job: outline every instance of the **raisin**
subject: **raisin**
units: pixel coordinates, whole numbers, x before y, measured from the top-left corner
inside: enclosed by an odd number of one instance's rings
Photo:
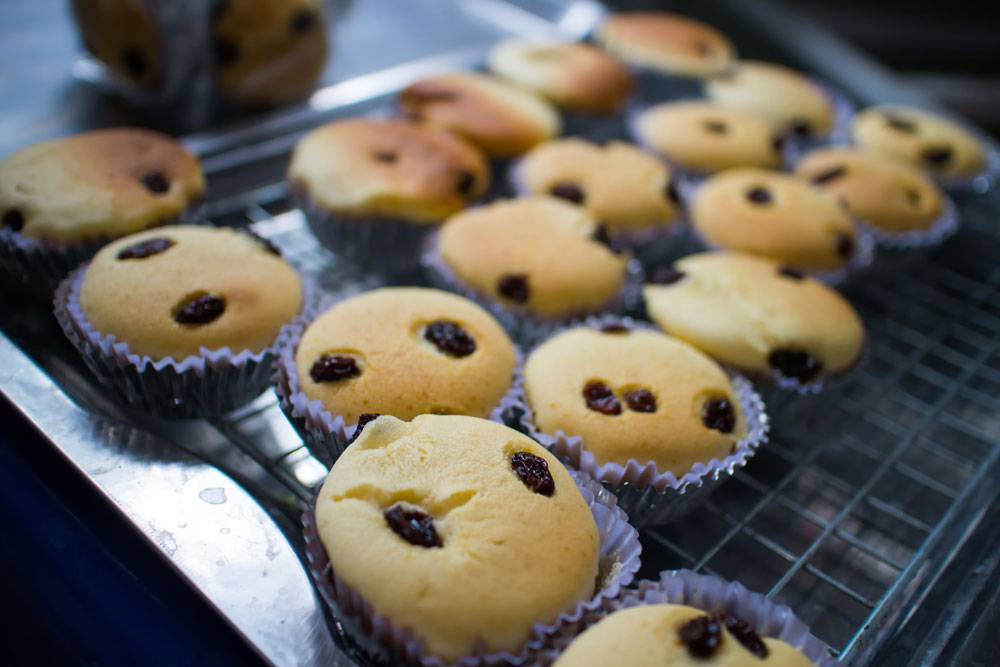
[[[711,616],[702,616],[693,619],[681,626],[678,631],[679,638],[693,657],[700,658],[710,658],[717,650],[722,638],[722,628],[718,620]]]
[[[412,545],[426,547],[424,548],[442,547],[442,542],[434,526],[432,517],[421,511],[414,509],[409,509],[399,504],[395,504],[384,511],[383,515],[388,526],[397,534]]]
[[[895,114],[886,113],[884,116],[887,124],[894,129],[900,131],[908,133],[915,133],[917,129],[914,122],[904,118]]]
[[[736,423],[736,416],[732,405],[728,399],[722,398],[720,399],[713,399],[705,404],[702,411],[702,421],[705,426],[710,429],[717,430],[723,433],[730,433],[734,430]]]
[[[719,121],[709,120],[704,122],[704,127],[706,131],[715,134],[725,134],[729,131],[726,123]]]
[[[170,182],[159,170],[145,174],[140,180],[143,186],[150,192],[157,195],[167,193],[170,188]]]
[[[937,167],[943,166],[950,161],[953,155],[952,148],[945,146],[937,146],[935,147],[928,147],[921,152],[921,159],[928,164]]]
[[[367,424],[381,416],[379,413],[362,413],[359,417],[355,430],[351,437],[346,444],[350,444],[357,440],[360,435]]]
[[[838,234],[836,237],[836,251],[839,256],[845,259],[851,256],[854,250],[854,240],[850,236],[843,234]]]
[[[508,274],[501,277],[498,281],[498,292],[512,301],[519,303],[523,303],[528,300],[530,291],[529,287],[528,276],[523,274]]]
[[[785,143],[785,136],[779,135],[773,138],[771,142],[771,146],[774,152],[780,153],[783,151]]]
[[[809,380],[819,374],[822,369],[822,364],[808,353],[800,350],[790,349],[780,349],[771,352],[768,358],[769,364],[783,375],[804,382]]]
[[[679,270],[673,265],[666,265],[658,267],[651,272],[647,279],[651,283],[665,285],[669,285],[677,282],[683,278],[686,274]]]
[[[148,65],[145,57],[139,48],[134,46],[128,46],[123,52],[123,63],[128,74],[134,78],[141,78],[148,70]]]
[[[239,56],[239,50],[236,44],[226,38],[220,37],[216,37],[213,41],[212,47],[216,64],[224,67],[235,63]]]
[[[292,34],[300,35],[309,31],[317,22],[317,16],[315,12],[308,8],[302,8],[294,13],[289,23],[289,29]]]
[[[664,193],[667,199],[674,204],[680,204],[680,197],[675,180],[671,178],[668,181],[664,189]]]
[[[616,323],[610,323],[608,324],[604,324],[600,329],[601,332],[611,334],[619,334],[630,333],[630,328],[622,324]]]
[[[268,239],[260,235],[251,228],[246,228],[241,230],[265,248],[269,252],[278,256],[282,256],[281,250],[272,242]]]
[[[843,176],[846,172],[846,167],[838,165],[823,171],[815,175],[810,179],[813,184],[820,185],[839,178]]]
[[[391,164],[397,162],[398,156],[395,152],[387,151],[375,151],[372,156],[375,161],[385,164]]]
[[[607,415],[616,415],[620,414],[622,410],[620,401],[615,397],[611,388],[605,383],[598,381],[590,381],[584,387],[582,393],[586,401],[587,407],[592,410]]]
[[[619,240],[612,237],[609,233],[606,225],[602,223],[597,225],[594,231],[592,238],[605,246],[615,254],[621,254],[625,248],[624,244]]]
[[[704,41],[697,41],[695,45],[696,50],[700,56],[704,57],[708,57],[714,53],[715,49],[712,44]]]
[[[756,186],[747,191],[746,196],[749,201],[756,204],[768,204],[772,202],[772,196],[769,190],[764,187]]]
[[[475,190],[476,178],[474,173],[464,169],[459,172],[459,176],[456,185],[456,189],[458,193],[464,196],[468,196]]]
[[[720,621],[731,634],[749,651],[757,657],[761,659],[766,659],[768,655],[768,650],[766,645],[762,639],[750,624],[745,620],[726,614],[719,616]]]
[[[778,273],[783,276],[799,281],[804,280],[805,274],[800,270],[786,266],[780,266],[778,269]]]
[[[920,203],[922,198],[920,192],[916,190],[908,188],[904,188],[904,194],[909,204],[913,206],[918,206]]]
[[[624,397],[629,409],[635,412],[651,413],[656,411],[657,405],[655,397],[650,390],[643,389],[638,389],[626,393]]]
[[[582,189],[574,183],[557,183],[550,188],[549,193],[554,196],[579,204],[584,201],[585,195]]]
[[[475,340],[457,323],[446,320],[437,320],[427,325],[424,334],[424,338],[435,345],[440,351],[449,355],[460,358],[471,355],[476,349]]]
[[[802,137],[809,137],[812,133],[811,125],[808,120],[799,118],[792,121],[789,126],[790,131],[796,135]]]
[[[549,470],[547,462],[544,458],[534,455],[528,452],[521,451],[513,454],[510,459],[512,469],[522,482],[535,493],[548,497],[552,495],[555,489],[554,480]]]
[[[361,371],[353,357],[341,355],[322,354],[314,363],[310,370],[310,376],[314,382],[336,382],[360,376]]]
[[[168,238],[158,237],[133,244],[121,250],[117,255],[117,259],[121,260],[136,259],[143,259],[163,252],[175,245],[174,241]]]
[[[22,231],[24,224],[24,215],[18,208],[12,208],[5,211],[2,218],[2,225],[5,227],[9,227],[15,231]]]
[[[226,306],[226,302],[222,297],[211,294],[201,294],[182,303],[174,310],[173,318],[175,322],[185,325],[200,325],[210,323],[222,315]]]

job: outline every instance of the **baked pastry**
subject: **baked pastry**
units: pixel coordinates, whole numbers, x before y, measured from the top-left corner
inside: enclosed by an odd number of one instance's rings
[[[798,177],[762,169],[742,168],[725,171],[705,181],[695,192],[690,207],[690,216],[695,229],[708,243],[725,249],[762,255],[796,268],[815,271],[829,271],[843,268],[853,257],[858,245],[855,229],[849,214],[836,198]]]
[[[659,472],[670,471],[679,477],[691,470],[695,463],[721,459],[731,454],[747,432],[746,421],[727,375],[716,363],[686,343],[654,331],[610,329],[606,331],[581,326],[549,338],[531,354],[524,366],[524,390],[535,428],[546,434],[562,433],[582,437],[583,448],[595,456],[597,464],[615,463],[623,467],[632,459],[641,466],[652,460]]]
[[[728,615],[715,616],[693,607],[674,604],[647,604],[618,610],[606,616],[577,637],[573,641],[554,663],[554,667],[602,667],[613,664],[629,665],[633,667],[660,667],[664,665],[675,665],[679,667],[745,667],[751,665],[793,667],[811,667],[815,664],[796,648],[781,640],[761,636],[744,620]]]
[[[425,79],[411,85],[400,92],[398,102],[403,113],[431,124],[439,126],[458,134],[491,155],[502,156],[519,155],[540,142],[558,135],[561,125],[558,113],[548,102],[529,90],[487,75],[472,73],[455,73]]]
[[[761,373],[773,370],[785,377],[805,383],[824,375],[835,375],[851,368],[861,356],[864,338],[863,323],[848,301],[836,291],[813,279],[769,259],[734,253],[701,253],[677,261],[672,271],[656,276],[662,284],[649,284],[643,289],[647,313],[664,331],[697,347],[717,360],[744,371]]]
[[[956,123],[936,114],[913,107],[898,105],[880,105],[862,110],[855,115],[852,125],[852,135],[855,142],[864,149],[903,159],[938,176],[949,177],[967,177],[981,172],[986,166],[986,154],[983,142]]]
[[[288,177],[314,234],[325,245],[338,254],[360,264],[390,270],[417,265],[422,236],[448,216],[460,210],[487,191],[490,171],[485,156],[476,148],[445,130],[398,119],[351,118],[323,125],[301,139],[293,152]]]
[[[771,124],[754,114],[704,101],[683,101],[658,104],[645,110],[634,119],[632,130],[639,143],[655,150],[683,169],[709,173],[729,168],[745,166],[766,167],[779,167],[783,160],[783,147],[781,138]]]
[[[204,180],[198,160],[175,140],[152,131],[128,128],[93,131],[30,145],[7,156],[0,162],[0,213],[3,227],[29,238],[65,243],[118,237],[152,226],[172,221],[200,202],[204,189]]]
[[[109,244],[99,252],[85,271],[79,293],[79,303],[92,328],[130,346],[132,353],[158,360],[170,357],[177,361],[200,353],[202,349],[258,352],[274,343],[282,326],[292,321],[303,308],[303,292],[300,277],[273,249],[252,235],[227,228],[172,226],[137,233]]]
[[[222,0],[211,3],[211,33],[215,83],[219,93],[226,98],[244,105],[256,106],[285,104],[303,96],[311,90],[324,67],[328,51],[327,36],[321,0]]]
[[[497,75],[533,90],[558,106],[573,111],[592,113],[612,113],[621,107],[633,88],[632,76],[624,66],[605,52],[592,45],[579,42],[535,42],[511,38],[492,47],[487,59],[488,67]]]
[[[810,79],[797,71],[772,63],[744,60],[722,73],[707,80],[705,84],[705,92],[708,99],[719,105],[756,114],[769,121],[780,131],[791,131],[800,135],[823,135],[833,127],[834,112],[830,97]]]
[[[675,74],[697,77],[709,76],[727,68],[735,56],[735,49],[726,37],[713,27],[690,18],[666,12],[629,12],[612,14],[598,28],[595,36],[598,43],[627,62]]]
[[[84,45],[90,53],[114,72],[143,88],[153,88],[162,83],[162,46],[156,24],[153,18],[140,0],[104,0],[97,2],[90,0],[72,0],[71,5]]]
[[[386,414],[408,420],[422,413],[453,414],[489,417],[512,384],[516,362],[514,346],[498,323],[478,305],[452,293],[422,288],[382,288],[349,298],[328,309],[306,328],[294,352],[300,390],[310,401],[318,399],[330,414],[343,417],[345,424],[355,424],[364,413]]]
[[[855,216],[880,230],[891,233],[927,230],[942,215],[944,207],[943,196],[936,184],[922,172],[906,163],[883,155],[845,147],[817,149],[806,155],[796,166],[796,174],[841,199]]]
[[[681,214],[680,201],[671,169],[661,161],[628,143],[613,141],[603,146],[579,138],[566,138],[546,142],[534,148],[523,157],[513,175],[516,188],[528,194],[550,194],[582,205],[613,234],[636,232],[656,227],[670,227]]]
[[[527,197],[495,202],[459,213],[446,221],[441,230],[437,250],[440,261],[453,273],[456,280],[492,301],[507,307],[554,318],[563,318],[599,309],[619,294],[625,283],[628,258],[608,246],[607,236],[597,222],[584,208],[553,197]]]
[[[534,623],[549,624],[593,595],[598,583],[599,533],[592,514],[569,473],[555,457],[531,439],[501,424],[468,417],[423,415],[408,423],[384,415],[366,424],[359,437],[334,464],[315,502],[317,527],[335,576],[370,604],[374,613],[388,620],[395,628],[408,630],[423,643],[425,653],[450,664],[480,648],[492,654],[505,650],[517,656],[531,637]]]

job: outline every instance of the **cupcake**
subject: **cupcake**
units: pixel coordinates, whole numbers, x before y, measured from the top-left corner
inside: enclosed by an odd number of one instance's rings
[[[865,150],[902,159],[946,182],[953,182],[977,176],[987,169],[987,151],[982,141],[958,124],[936,114],[913,107],[897,105],[880,105],[862,110],[855,115],[851,130],[854,142]]]
[[[845,147],[832,147],[816,150],[808,154],[796,165],[796,174],[839,198],[853,215],[871,228],[879,241],[889,245],[915,246],[937,243],[957,229],[957,218],[950,202],[931,179],[918,169],[904,162],[883,155]]]
[[[459,213],[445,222],[437,238],[432,240],[425,261],[433,281],[477,299],[494,313],[509,332],[522,342],[528,342],[546,334],[556,326],[592,313],[621,309],[629,299],[630,278],[635,275],[635,268],[607,232],[584,208],[554,197],[541,196],[499,201]]]
[[[693,345],[720,362],[746,373],[766,377],[786,387],[809,390],[821,388],[824,379],[844,373],[857,364],[863,351],[864,329],[860,318],[847,300],[834,290],[800,272],[768,259],[733,253],[702,253],[682,259],[672,269],[653,276],[660,283],[648,284],[643,291],[647,313],[666,332]]]
[[[597,607],[630,582],[638,564],[638,538],[619,512],[595,499],[592,485],[579,485],[558,460],[532,440],[500,424],[470,417],[422,415],[407,423],[385,415],[370,422],[332,468],[315,501],[315,528],[324,551],[311,565],[321,590],[340,610],[342,618],[361,617],[361,627],[392,649],[392,663],[417,662],[423,665],[524,663],[546,636]]]
[[[499,76],[530,89],[566,110],[587,113],[607,114],[620,110],[633,88],[632,76],[622,64],[593,45],[577,42],[536,42],[514,39],[501,42],[492,48],[487,59],[489,69]]]
[[[398,102],[401,111],[409,116],[454,132],[493,156],[508,157],[522,154],[532,147],[559,134],[561,123],[558,113],[553,106],[530,90],[487,75],[469,72],[442,75],[422,80],[407,87],[399,93]]]
[[[350,118],[323,125],[303,137],[294,149],[288,174],[292,190],[316,238],[340,256],[363,267],[389,273],[403,272],[418,265],[422,238],[448,216],[464,208],[488,189],[490,168],[480,151],[447,131],[399,119]]]
[[[708,174],[733,167],[781,167],[783,160],[783,143],[779,135],[769,122],[752,113],[703,101],[681,101],[658,104],[639,113],[632,121],[631,130],[638,143],[662,155],[679,168],[695,174]]]
[[[868,254],[868,247],[859,248],[859,239],[850,215],[837,198],[799,177],[761,169],[744,168],[725,171],[704,182],[694,193],[690,207],[692,226],[709,246],[765,256],[791,267],[823,275],[832,280],[842,279],[847,269],[852,268]]]
[[[457,295],[426,288],[382,288],[343,300],[312,321],[299,338],[293,338],[282,352],[277,375],[280,405],[316,457],[328,465],[335,460],[364,421],[375,414],[387,414],[407,421],[422,413],[449,414],[489,417],[498,410],[515,377],[516,350],[500,325],[481,307]]]
[[[610,236],[620,239],[641,257],[645,255],[663,254],[682,227],[680,219],[682,211],[676,183],[669,166],[626,142],[614,141],[602,146],[575,137],[546,142],[528,152],[512,172],[512,181],[520,194],[553,195],[581,205],[606,226]]]
[[[250,234],[227,228],[172,226],[137,233],[111,243],[98,252],[93,261],[71,274],[60,286],[56,296],[56,317],[93,372],[121,401],[147,411],[171,417],[199,417],[220,415],[253,400],[266,389],[279,343],[289,334],[301,315],[308,314],[309,298],[297,273],[276,252],[276,247]]]
[[[110,240],[147,228],[196,217],[205,186],[199,161],[180,144],[166,136],[146,130],[121,128],[95,131],[29,145],[0,160],[0,264],[9,273],[49,294],[64,276]]]
[[[735,49],[726,37],[713,27],[693,19],[666,12],[627,12],[610,15],[598,28],[595,37],[598,43],[627,62],[669,74],[691,77],[707,77],[722,71],[730,66],[735,56]]]
[[[714,361],[687,343],[628,321],[607,319],[557,333],[531,352],[524,366],[524,415],[521,419],[529,433],[577,468],[593,476],[619,495],[619,502],[637,525],[664,523],[689,511],[736,468],[743,465],[766,435],[766,420],[758,398],[745,381],[734,383]]]
[[[773,63],[745,60],[723,73],[708,79],[705,83],[706,98],[719,105],[755,114],[770,122],[779,132],[814,137],[825,135],[832,129],[835,120],[833,103],[828,94],[812,80],[796,71]]]
[[[153,89],[163,84],[163,58],[161,36],[155,19],[141,0],[106,0],[102,2],[94,2],[87,0],[72,0],[71,5],[84,45],[88,51],[118,77],[142,89]]]

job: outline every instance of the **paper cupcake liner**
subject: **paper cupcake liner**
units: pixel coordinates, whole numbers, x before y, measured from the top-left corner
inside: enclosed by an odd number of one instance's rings
[[[311,231],[320,243],[343,260],[365,270],[376,272],[389,277],[404,278],[419,271],[421,251],[426,238],[439,225],[435,224],[419,224],[400,219],[372,216],[350,215],[338,215],[324,209],[298,187],[292,187],[295,204],[302,210]]]
[[[421,262],[425,269],[430,283],[437,288],[457,293],[479,304],[497,319],[512,338],[522,346],[530,346],[545,338],[557,329],[582,320],[591,315],[607,312],[622,313],[635,309],[640,304],[643,273],[639,262],[634,259],[628,261],[622,288],[612,299],[601,306],[592,310],[572,313],[562,317],[549,317],[535,313],[523,308],[499,302],[460,281],[449,267],[441,258],[438,251],[438,233],[427,237]]]
[[[308,326],[309,321],[301,321],[282,341],[271,380],[278,398],[281,410],[303,440],[310,453],[327,467],[331,467],[351,442],[356,432],[357,423],[348,423],[342,415],[335,415],[325,408],[319,399],[310,400],[302,390],[300,378],[295,360],[295,353],[302,335]],[[492,410],[487,419],[504,424],[504,414],[510,410],[508,392]],[[516,360],[512,383],[519,377],[522,360],[520,350],[515,346]]]
[[[39,298],[50,302],[55,290],[68,273],[93,257],[102,247],[115,240],[127,235],[107,236],[70,243],[25,236],[7,227],[0,227],[0,271],[7,273],[10,278],[25,285],[30,293]],[[179,214],[150,224],[130,234],[156,227],[179,224],[209,224],[204,219],[204,205],[198,201]]]
[[[104,334],[96,330],[87,319],[79,302],[79,294],[87,263],[69,275],[58,287],[54,301],[56,317],[66,336],[81,354],[88,367],[118,400],[141,410],[170,418],[193,418],[217,416],[233,410],[257,398],[269,386],[273,364],[282,345],[313,312],[317,291],[308,279],[302,278],[303,306],[299,315],[281,328],[273,343],[260,352],[234,351],[227,347],[213,350],[202,348],[200,354],[178,360],[168,357],[155,361],[148,356],[132,353],[127,342],[119,341],[111,334]]]
[[[560,429],[553,434],[543,433],[537,427],[524,390],[523,378],[514,385],[507,403],[510,407],[505,417],[510,425],[524,432],[560,457],[564,457],[574,469],[582,471],[601,483],[618,496],[619,504],[629,515],[636,526],[661,525],[677,519],[692,511],[751,458],[759,447],[767,441],[770,422],[762,400],[748,380],[732,370],[726,370],[747,424],[747,435],[736,444],[732,453],[722,459],[713,458],[707,462],[698,462],[686,473],[679,477],[670,471],[659,471],[655,462],[630,459],[624,466],[613,462],[600,464],[592,453],[586,449],[581,436],[567,434]],[[587,319],[581,326],[597,329],[607,325],[623,325],[629,328],[660,332],[654,326],[627,318],[602,316]]]
[[[550,624],[535,623],[532,635],[517,656],[508,652],[488,653],[480,646],[475,654],[462,657],[454,664],[463,667],[481,667],[505,664],[514,665],[530,665],[539,652],[547,647],[551,637],[561,632],[574,633],[586,617],[603,608],[616,598],[631,584],[640,565],[641,547],[637,532],[628,522],[628,517],[616,504],[615,497],[585,475],[570,471],[596,522],[600,538],[599,565],[602,587],[591,599],[582,601],[571,611],[562,613]],[[446,667],[446,663],[437,657],[426,653],[422,642],[407,629],[394,626],[391,621],[377,614],[358,592],[345,583],[333,570],[319,537],[316,521],[314,499],[302,517],[305,548],[309,571],[321,595],[331,610],[336,620],[334,629],[342,643],[361,645],[368,657],[394,664],[418,664],[422,667]]]
[[[642,580],[637,589],[624,591],[621,596],[606,606],[606,613],[592,615],[585,621],[588,627],[607,615],[616,611],[642,605],[671,604],[691,606],[711,614],[728,614],[748,622],[759,635],[783,641],[795,648],[820,667],[835,667],[840,664],[832,655],[829,647],[811,634],[808,626],[787,606],[778,604],[764,596],[750,591],[738,582],[728,582],[717,577],[698,574],[689,570],[663,571],[658,581]],[[540,658],[540,665],[551,665],[579,633],[560,632]]]

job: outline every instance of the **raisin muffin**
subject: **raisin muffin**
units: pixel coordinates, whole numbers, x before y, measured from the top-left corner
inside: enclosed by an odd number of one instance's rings
[[[762,255],[796,268],[819,272],[827,272],[843,269],[854,256],[858,245],[857,235],[850,215],[837,198],[798,177],[762,169],[743,168],[724,171],[707,180],[695,191],[691,204],[690,213],[693,226],[707,243],[725,249]]]
[[[323,69],[328,52],[327,35],[321,0],[222,0],[211,3],[211,36],[215,84],[220,95],[234,102],[249,106],[268,106],[284,104],[302,97],[311,90]]]
[[[862,110],[856,114],[852,126],[852,138],[861,147],[870,151],[900,158],[939,177],[952,178],[961,178],[973,176],[983,171],[987,165],[986,149],[980,140],[958,124],[939,115],[913,107],[897,105],[881,105]]]
[[[533,146],[559,134],[561,123],[558,113],[552,105],[528,89],[482,74],[468,72],[443,75],[421,80],[400,91],[398,102],[400,109],[409,116],[449,130],[463,137],[492,156],[506,157],[522,154]]]
[[[679,101],[655,105],[638,114],[633,120],[631,129],[638,143],[654,150],[682,169],[700,173],[710,173],[729,168],[745,166],[762,167],[780,167],[783,161],[783,145],[780,135],[769,122],[752,113],[704,101]]]
[[[796,165],[796,174],[841,199],[855,216],[880,231],[889,234],[926,231],[940,219],[945,209],[944,196],[934,182],[922,172],[906,163],[886,156],[847,147],[815,149]]]
[[[300,276],[276,252],[276,248],[255,236],[228,228],[169,226],[134,234],[106,245],[91,262],[65,280],[57,296],[57,314],[64,329],[96,374],[126,401],[171,416],[192,416],[226,411],[256,397],[266,388],[279,339],[306,309],[306,296]]]
[[[578,42],[539,42],[511,39],[497,44],[488,55],[488,67],[499,76],[531,89],[563,109],[588,113],[612,113],[621,108],[633,87],[632,76],[625,67],[611,56],[592,45]]]
[[[715,616],[690,606],[675,604],[648,604],[618,610],[606,616],[575,639],[554,663],[554,667],[582,667],[618,664],[639,667],[670,665],[681,667],[695,666],[743,667],[749,665],[800,667],[811,667],[815,664],[800,651],[783,640],[759,636],[746,621],[729,615]]]
[[[578,327],[553,336],[532,352],[524,366],[524,393],[536,430],[546,434],[562,433],[581,437],[584,449],[594,455],[598,465],[613,463],[624,467],[631,459],[641,466],[652,460],[660,472],[670,471],[679,477],[690,471],[695,464],[728,457],[747,433],[747,423],[728,376],[715,362],[688,344],[658,332],[639,329],[622,331]]]
[[[696,77],[704,77],[720,72],[729,66],[735,56],[735,49],[727,38],[714,28],[691,18],[665,12],[627,12],[610,15],[598,28],[595,36],[598,43],[627,62],[672,74]]]
[[[316,500],[316,526],[338,584],[338,598],[346,586],[371,607],[371,614],[389,621],[396,632],[407,631],[423,645],[423,653],[450,664],[477,652],[518,654],[533,635],[535,623],[554,624],[558,617],[592,598],[598,583],[601,537],[591,511],[570,474],[556,458],[532,440],[503,425],[470,417],[422,415],[407,423],[385,415],[369,422],[332,468]]]
[[[523,193],[538,195],[549,194],[581,205],[605,225],[612,235],[633,234],[655,228],[669,228],[677,221],[682,211],[676,185],[669,166],[633,145],[617,140],[602,146],[579,138],[566,138],[546,142],[529,151],[521,160],[512,175],[516,187]]]
[[[448,216],[460,210],[485,192],[489,183],[489,167],[484,155],[472,145],[444,130],[401,119],[350,118],[323,125],[301,138],[293,153],[287,177],[315,236],[333,252],[367,267],[389,269],[412,266],[418,263],[420,243],[426,233]]]
[[[782,132],[790,131],[800,135],[812,136],[825,135],[834,125],[834,110],[830,97],[811,80],[797,71],[772,63],[744,60],[725,72],[708,79],[705,84],[705,92],[708,99],[719,105],[752,113],[761,116]]]
[[[91,54],[117,75],[144,89],[154,88],[160,85],[163,79],[162,56],[160,36],[154,19],[140,0],[104,0],[97,2],[90,0],[72,0],[71,5],[84,45]]]
[[[199,161],[179,143],[164,135],[142,129],[120,128],[89,132],[30,145],[5,157],[0,163],[0,260],[10,272],[53,287],[68,271],[91,256],[106,241],[149,227],[196,217],[205,186]]]
[[[541,196],[498,201],[454,215],[443,225],[429,262],[433,279],[475,296],[488,305],[494,313],[502,313],[501,322],[511,331],[525,339],[530,338],[520,323],[549,322],[554,324],[615,305],[627,284],[629,264],[627,256],[619,252],[607,232],[584,208],[554,197]]]
[[[644,287],[644,298],[648,314],[664,331],[693,345],[719,361],[751,373],[776,373],[795,382],[804,383],[845,372],[857,363],[863,350],[864,332],[861,320],[848,301],[836,291],[813,279],[769,259],[733,253],[703,253],[687,257],[677,262],[673,270],[656,276],[661,282]]]

